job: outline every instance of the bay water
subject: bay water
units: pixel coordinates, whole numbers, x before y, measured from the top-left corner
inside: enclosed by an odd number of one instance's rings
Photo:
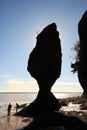
[[[22,92],[18,93],[15,93],[13,92],[11,93],[0,93],[0,118],[2,118],[7,115],[7,108],[9,103],[11,103],[12,107],[11,114],[12,112],[12,114],[16,112],[16,111],[15,107],[17,102],[19,105],[24,104],[26,103],[27,105],[31,103],[36,98],[37,94],[37,93],[32,92],[34,93],[29,92],[31,93],[26,92],[22,93],[24,92],[20,93]],[[74,97],[81,96],[82,93],[80,92],[73,92],[72,93],[70,92],[65,93],[67,92],[60,92],[62,93],[55,92],[57,93],[53,93],[57,99],[66,98],[70,97]]]

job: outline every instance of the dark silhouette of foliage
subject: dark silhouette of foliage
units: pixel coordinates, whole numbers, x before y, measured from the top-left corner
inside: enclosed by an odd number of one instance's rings
[[[80,46],[80,42],[78,41],[75,45],[73,49],[76,53],[75,59],[75,63],[71,63],[71,64],[72,71],[70,71],[74,73],[78,71],[79,63],[80,58],[79,57]]]
[[[76,44],[74,48],[74,49],[77,53],[76,58],[76,62],[73,64],[71,64],[72,69],[73,68],[72,72],[74,73],[77,72],[78,76],[78,78],[79,82],[83,89],[83,93],[87,95],[87,12],[86,10],[84,14],[83,14],[81,19],[80,20],[78,24],[78,29],[79,39],[79,43]]]

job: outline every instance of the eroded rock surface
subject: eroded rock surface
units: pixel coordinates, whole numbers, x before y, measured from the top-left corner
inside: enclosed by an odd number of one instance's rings
[[[59,33],[57,30],[57,27],[55,23],[52,23],[42,30],[42,32],[38,35],[36,39],[37,39],[35,48],[32,51],[29,57],[27,70],[28,70],[32,77],[34,77],[36,79],[39,86],[39,91],[37,96],[35,100],[27,107],[20,112],[16,114],[18,115],[25,116],[33,116],[33,117],[38,114],[47,112],[51,112],[57,110],[59,110],[61,106],[59,102],[58,104],[58,101],[51,91],[52,85],[55,83],[56,79],[60,77],[61,71],[61,46],[60,42]]]
[[[43,30],[37,37],[36,39],[37,39],[35,48],[33,50],[30,55],[28,63],[28,71],[30,72],[31,76],[33,76],[37,81],[39,85],[40,90],[45,91],[50,91],[50,90],[52,86],[56,80],[60,75],[61,71],[61,48],[59,36],[59,31],[58,33],[56,25],[57,24],[53,23],[49,25],[45,28]]]
[[[79,81],[83,89],[84,93],[86,93],[87,95],[87,12],[86,10],[82,17],[80,21],[79,20],[78,29],[79,37],[80,41],[80,45],[79,58],[80,59],[79,62],[78,75]]]

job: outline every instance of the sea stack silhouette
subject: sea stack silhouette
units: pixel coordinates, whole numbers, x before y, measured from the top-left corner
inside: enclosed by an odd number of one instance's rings
[[[27,116],[35,117],[38,113],[39,114],[47,112],[52,112],[56,110],[59,110],[61,106],[60,104],[56,98],[51,91],[52,86],[55,82],[60,76],[61,72],[61,56],[62,58],[61,49],[61,44],[59,36],[59,32],[57,31],[57,27],[55,23],[52,23],[43,29],[41,33],[37,36],[36,41],[36,45],[35,47],[30,54],[29,57],[27,69],[29,73],[30,73],[32,77],[36,79],[37,82],[39,87],[39,91],[37,96],[35,100],[27,107],[20,112],[16,114],[18,115]]]
[[[87,10],[86,10],[79,22],[78,26],[78,30],[80,43],[79,59],[78,76],[79,80],[79,81],[83,89],[84,95],[87,95]]]

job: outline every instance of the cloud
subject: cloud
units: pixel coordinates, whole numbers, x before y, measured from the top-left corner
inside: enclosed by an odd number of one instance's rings
[[[13,79],[12,78],[8,80],[7,81],[5,85],[6,86],[2,88],[1,87],[0,92],[38,92],[39,88],[37,82],[34,80],[30,81],[21,79],[15,79],[17,78]],[[79,83],[75,82],[56,82],[53,86],[52,88],[52,92],[82,92],[82,89]],[[9,76],[8,74],[7,77]]]
[[[57,82],[53,85],[52,90],[54,92],[82,92],[83,91],[79,83],[77,82]]]
[[[7,86],[7,91],[12,92],[37,92],[38,91],[37,82],[33,81],[29,81],[20,79],[12,79],[8,81],[7,84],[8,88]]]
[[[78,86],[80,84],[77,82],[60,82],[56,84],[63,85],[68,85],[72,86],[73,85]]]

